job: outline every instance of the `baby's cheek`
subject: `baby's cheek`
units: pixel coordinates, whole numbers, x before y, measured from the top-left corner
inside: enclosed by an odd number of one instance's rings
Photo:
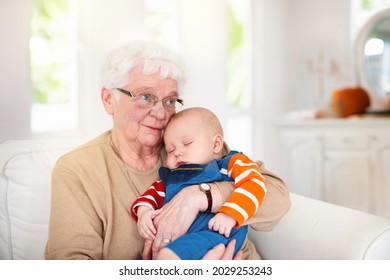
[[[172,157],[168,156],[167,160],[166,161],[166,165],[169,169],[173,169],[174,161]]]

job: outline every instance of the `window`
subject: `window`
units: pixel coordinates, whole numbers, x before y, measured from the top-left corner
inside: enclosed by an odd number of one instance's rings
[[[77,109],[77,52],[76,5],[76,0],[33,0],[33,13],[31,23],[30,54],[30,69],[33,93],[33,101],[31,109],[31,129],[33,133],[38,133],[61,130],[73,129],[77,127],[78,120]]]
[[[361,0],[361,6],[362,10],[367,12],[376,11],[390,6],[390,1],[388,0]]]
[[[230,104],[243,109],[249,108],[251,103],[251,67],[251,40],[250,9],[251,1],[229,0],[227,2],[228,13],[229,33],[227,68],[227,81],[228,79],[227,97]]]

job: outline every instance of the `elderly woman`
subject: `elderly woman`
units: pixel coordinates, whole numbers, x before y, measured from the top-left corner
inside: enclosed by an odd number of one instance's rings
[[[165,157],[163,146],[163,130],[176,110],[180,108],[183,102],[179,95],[184,79],[183,67],[177,55],[159,45],[138,43],[129,45],[114,51],[108,58],[103,68],[103,82],[101,97],[105,110],[113,118],[113,128],[89,142],[61,157],[54,168],[52,182],[52,201],[48,240],[45,255],[46,259],[137,259],[141,254],[144,241],[138,232],[136,223],[130,216],[129,209],[132,202],[150,186],[158,177],[158,169],[163,164]],[[208,199],[198,186],[191,186],[184,189],[169,203],[164,207],[162,212],[155,220],[158,233],[154,241],[153,250],[158,250],[169,240],[173,240],[185,233],[190,226],[199,211],[204,211],[208,206]],[[263,204],[255,217],[248,221],[255,230],[271,230],[291,206],[287,189],[280,177],[266,170],[262,162],[258,162],[262,173],[267,181],[269,189]],[[230,195],[235,187],[229,182],[210,183],[213,206],[216,210]],[[242,250],[242,259],[258,259],[259,256],[250,240],[246,240]],[[209,258],[216,257],[210,253]]]

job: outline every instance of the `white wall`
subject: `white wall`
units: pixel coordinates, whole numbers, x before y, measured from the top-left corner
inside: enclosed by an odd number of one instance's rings
[[[1,40],[0,49],[0,143],[7,139],[26,138],[30,137],[30,109],[31,97],[29,73],[29,51],[28,44],[30,35],[29,31],[30,9],[30,1],[20,0],[12,1],[0,1],[0,36]]]
[[[349,33],[350,17],[349,0],[274,0],[272,1],[254,1],[255,50],[254,55],[255,70],[254,77],[256,123],[255,131],[256,157],[264,160],[270,169],[277,171],[278,143],[277,133],[274,124],[288,112],[292,110],[302,110],[316,106],[316,97],[318,92],[315,75],[309,73],[307,65],[308,59],[316,59],[319,50],[323,50],[326,57],[336,60],[339,70],[339,75],[326,78],[325,92],[329,95],[334,88],[353,85],[355,81],[352,62],[352,52]]]

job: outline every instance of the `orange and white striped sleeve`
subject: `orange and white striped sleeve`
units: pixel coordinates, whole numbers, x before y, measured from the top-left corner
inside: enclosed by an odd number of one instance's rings
[[[234,179],[236,188],[230,197],[221,207],[217,212],[224,213],[234,218],[237,222],[236,227],[240,227],[243,223],[254,215],[262,203],[267,192],[267,186],[265,178],[263,177],[257,164],[250,159],[245,154],[237,153],[232,156],[228,164],[228,175]]]

